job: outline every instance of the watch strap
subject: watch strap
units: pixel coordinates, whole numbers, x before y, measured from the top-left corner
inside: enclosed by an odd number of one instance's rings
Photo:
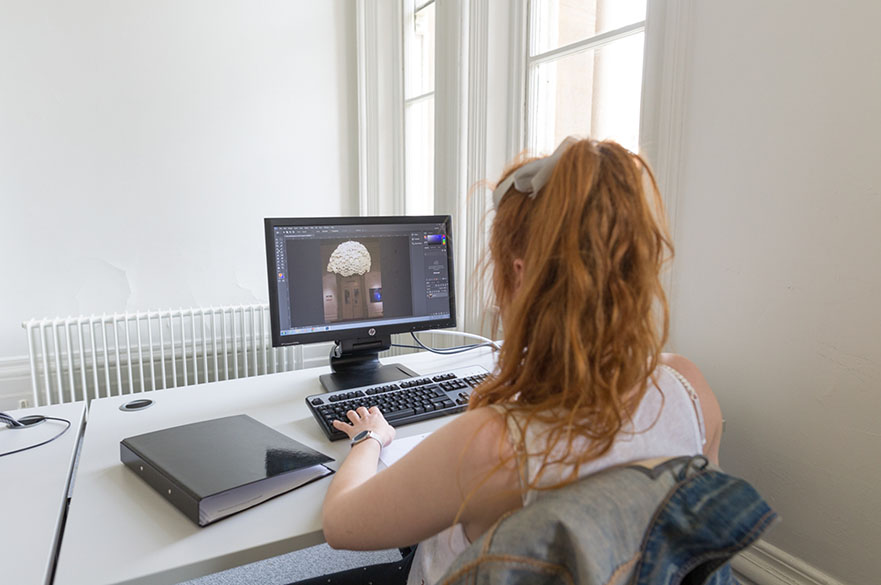
[[[379,435],[373,431],[369,430],[367,431],[363,431],[357,434],[352,440],[350,445],[353,447],[358,444],[368,439],[375,439],[380,446],[381,450],[384,446],[383,442]]]

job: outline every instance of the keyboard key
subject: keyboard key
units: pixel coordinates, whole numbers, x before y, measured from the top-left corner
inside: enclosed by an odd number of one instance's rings
[[[411,408],[406,408],[408,409],[399,410],[386,413],[382,413],[387,421],[391,422],[405,417],[414,415],[416,413],[415,409]]]

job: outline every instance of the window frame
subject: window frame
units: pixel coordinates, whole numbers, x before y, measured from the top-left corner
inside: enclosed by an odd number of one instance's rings
[[[531,10],[537,0],[525,0],[522,5],[526,15],[525,39],[518,54],[524,59],[523,132],[521,144],[533,152],[535,144],[542,142],[533,132],[538,128],[537,118],[539,113],[537,105],[539,88],[534,86],[539,66],[559,62],[566,58],[611,45],[617,41],[646,32],[646,18],[557,47],[532,54],[532,47],[538,46],[539,15],[537,10]],[[643,61],[643,78],[645,70],[645,62]],[[644,94],[641,90],[640,105]],[[645,41],[642,48],[645,55]]]
[[[672,228],[675,222],[675,211],[681,167],[682,138],[687,102],[685,91],[688,82],[690,49],[693,43],[693,18],[696,8],[696,0],[648,0],[646,10],[642,92],[640,112],[639,153],[644,156],[652,167],[668,208]],[[529,55],[527,29],[529,25],[528,0],[511,0],[510,31],[507,49],[512,58],[508,95],[508,131],[505,152],[509,161],[526,149],[527,107],[527,62]]]
[[[493,181],[508,162],[522,152],[526,143],[527,0],[497,3],[486,0],[447,0],[436,2],[435,127],[435,213],[454,215],[454,241],[457,257],[457,289],[460,305],[460,329],[477,332],[486,331],[482,316],[487,305],[488,293],[473,286],[474,266],[486,242],[491,204],[487,188],[473,188],[481,181]],[[403,51],[403,3],[357,0],[357,34],[359,146],[359,198],[361,215],[404,214]],[[666,203],[674,240],[685,114],[695,0],[649,0],[646,9],[642,94],[640,110],[639,151],[652,167]],[[498,81],[497,70],[504,69],[504,81]]]
[[[436,73],[432,85],[432,89],[407,97],[408,77],[415,68],[412,61],[408,60],[408,53],[411,49],[411,39],[408,32],[411,20],[416,18],[421,11],[433,5],[437,13],[439,3],[434,0],[400,0],[403,15],[401,26],[403,104],[402,103],[403,137],[403,175],[404,179],[403,188],[403,212],[409,214],[430,214],[434,213],[436,206],[435,196],[436,192],[435,181],[431,182],[431,192],[427,194],[430,204],[426,209],[410,209],[409,202],[415,198],[415,194],[407,192],[410,182],[408,174],[412,171],[407,145],[408,135],[407,114],[409,108],[425,101],[432,100],[432,111],[436,112],[437,104],[437,88]],[[436,174],[437,127],[435,114],[433,122],[432,135],[435,139],[431,147],[432,177]],[[437,66],[437,46],[438,30],[436,13],[434,37],[435,71]]]

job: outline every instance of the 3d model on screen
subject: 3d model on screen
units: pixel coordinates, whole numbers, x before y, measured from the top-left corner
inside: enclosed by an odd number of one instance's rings
[[[363,275],[369,271],[371,267],[371,257],[369,252],[364,245],[356,241],[347,241],[338,245],[331,255],[327,267],[327,271],[338,274],[345,277],[356,275]]]
[[[380,247],[378,241],[368,238],[361,242],[352,240],[329,242],[322,246],[323,256],[326,260],[326,271],[323,278],[325,323],[347,320],[383,317]]]

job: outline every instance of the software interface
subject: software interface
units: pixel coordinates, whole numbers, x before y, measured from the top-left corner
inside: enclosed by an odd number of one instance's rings
[[[280,336],[359,328],[366,326],[438,320],[451,317],[446,225],[442,223],[418,224],[402,224],[294,226],[274,226],[273,236],[278,298]]]

